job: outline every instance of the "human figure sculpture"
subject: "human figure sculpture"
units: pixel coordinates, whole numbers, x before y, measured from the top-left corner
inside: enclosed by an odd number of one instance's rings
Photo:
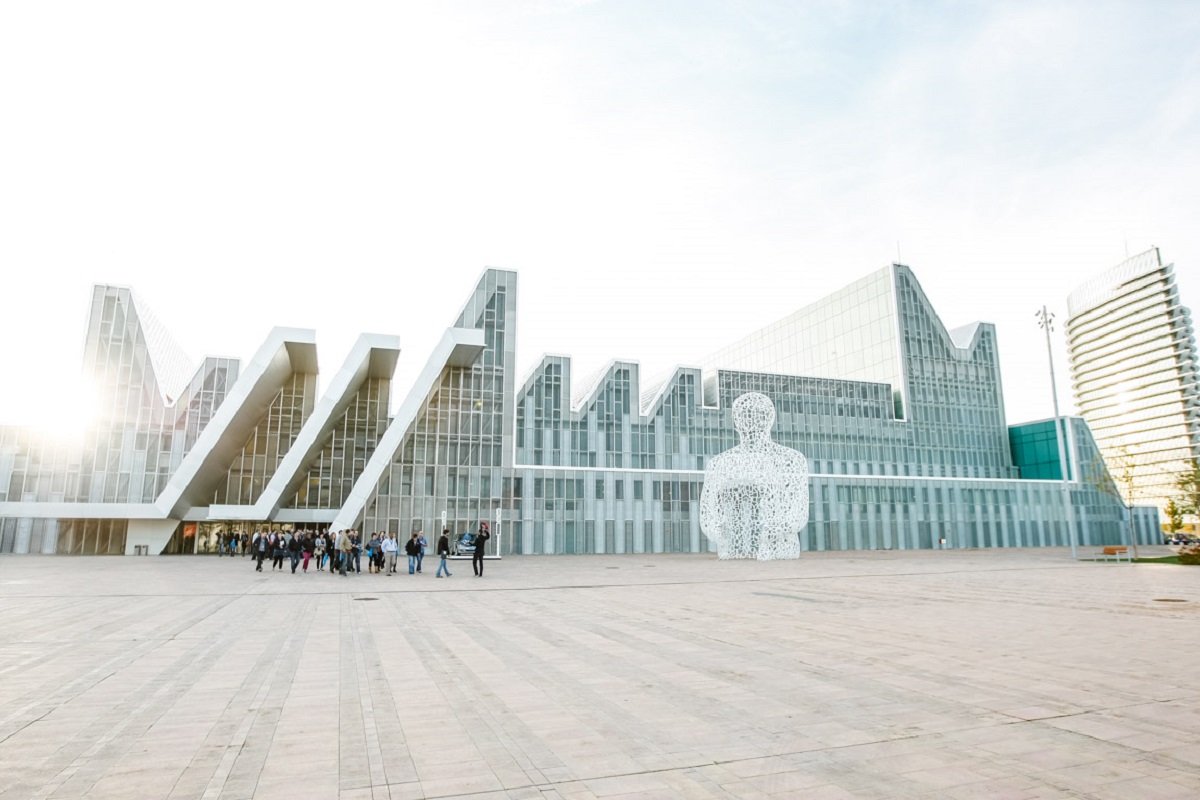
[[[800,553],[799,534],[808,523],[809,501],[807,460],[801,453],[773,442],[769,435],[776,417],[773,402],[763,394],[747,392],[736,399],[732,409],[734,425],[741,439],[741,443],[709,460],[700,501],[700,522],[703,533],[716,544],[719,559],[751,558],[762,560],[798,558]]]

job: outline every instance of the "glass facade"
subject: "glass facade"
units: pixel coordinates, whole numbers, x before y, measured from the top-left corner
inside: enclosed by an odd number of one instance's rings
[[[521,382],[516,375],[517,274],[487,269],[446,335],[464,345],[438,351],[392,416],[390,378],[347,364],[344,403],[317,397],[315,359],[292,361],[292,369],[239,374],[237,362],[210,358],[175,400],[160,388],[156,361],[142,342],[135,300],[124,290],[98,287],[100,323],[88,356],[100,359],[110,410],[91,434],[94,448],[103,447],[103,470],[83,473],[84,453],[12,427],[0,434],[0,552],[120,552],[135,526],[111,503],[139,503],[140,521],[158,514],[166,531],[153,552],[209,552],[219,532],[263,527],[319,527],[344,518],[362,531],[438,531],[444,522],[456,535],[492,522],[494,550],[526,554],[710,552],[699,526],[699,502],[707,460],[737,443],[729,408],[746,391],[764,392],[776,405],[775,441],[806,453],[811,467],[811,520],[800,541],[805,551],[1067,545],[1069,538],[1061,484],[1045,462],[1046,435],[1035,426],[1006,427],[994,328],[984,323],[947,331],[909,268],[894,264],[734,344],[694,367],[678,367],[662,380],[643,387],[638,363],[614,361],[587,380],[575,381],[569,357],[545,356]],[[1066,444],[1081,475],[1068,484],[1080,541],[1086,545],[1125,541],[1127,511],[1112,492],[1086,424],[1074,418]],[[153,502],[177,472],[199,487],[160,509]],[[72,475],[82,514],[66,515],[57,506]],[[1134,516],[1140,540],[1157,541],[1158,527],[1142,508]],[[272,509],[266,485],[287,486]]]
[[[220,406],[240,373],[237,359],[206,358],[188,379],[185,358],[129,288],[97,285],[94,289],[85,344],[85,370],[93,387],[93,418],[78,444],[39,431],[13,426],[0,426],[0,503],[145,503],[157,498]],[[2,516],[0,520],[0,552],[83,553],[124,552],[125,525],[95,526],[83,520]],[[60,547],[59,537],[70,543]]]
[[[906,389],[901,362],[900,322],[898,318],[893,269],[884,269],[871,274],[769,326],[748,335],[704,360],[705,369],[735,366],[746,371],[837,378],[889,384],[895,394],[896,416],[903,417]]]
[[[1015,465],[1022,479],[1031,479],[1061,481],[1063,472],[1058,449],[1058,437],[1054,419],[1013,426],[1009,428],[1010,445]],[[1067,470],[1069,475],[1075,475],[1072,466],[1068,461]]]
[[[391,380],[383,378],[368,378],[356,393],[339,422],[329,434],[319,456],[309,466],[304,480],[287,507],[301,509],[316,509],[339,508],[344,504],[353,486],[354,481],[363,471],[366,461],[375,450],[387,427]]]
[[[266,415],[259,423],[243,447],[240,455],[231,466],[225,479],[215,492],[212,503],[224,505],[250,505],[255,503],[287,453],[296,440],[315,403],[317,377],[316,373],[293,373],[280,389],[271,403]]]
[[[484,330],[485,348],[471,365],[445,367],[422,407],[366,507],[362,527],[366,530],[386,530],[405,534],[421,530],[433,532],[441,529],[441,514],[446,514],[446,523],[454,532],[474,531],[480,520],[494,520],[497,508],[513,502],[513,487],[502,466],[512,463],[513,396],[515,351],[516,273],[488,269],[453,327]]]
[[[1131,485],[1135,500],[1163,507],[1175,491],[1175,478],[1200,457],[1200,397],[1195,340],[1189,311],[1181,305],[1172,264],[1164,265],[1157,248],[1131,258],[1080,287],[1070,297],[1067,330],[1074,394],[1082,415],[1089,423],[1110,470]]]

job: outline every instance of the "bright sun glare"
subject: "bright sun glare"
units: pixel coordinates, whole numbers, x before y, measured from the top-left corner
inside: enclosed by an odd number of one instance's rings
[[[54,390],[40,394],[30,394],[23,396],[12,411],[13,422],[29,426],[51,436],[65,440],[79,440],[93,419],[95,412],[95,391],[90,382],[80,375],[62,379]]]

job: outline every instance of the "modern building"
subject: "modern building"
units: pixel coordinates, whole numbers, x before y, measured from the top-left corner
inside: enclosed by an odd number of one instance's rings
[[[544,355],[521,381],[516,370],[517,274],[487,269],[393,413],[392,380],[400,345],[393,336],[363,335],[320,397],[313,331],[276,328],[247,364],[209,357],[190,376],[142,303],[126,288],[96,286],[85,353],[100,407],[82,442],[64,443],[26,428],[0,428],[0,553],[186,553],[211,551],[217,534],[237,529],[320,527],[397,531],[475,528],[480,519],[494,522],[492,546],[504,554],[710,552],[699,526],[699,499],[707,460],[737,443],[729,408],[744,391],[764,392],[777,406],[774,440],[809,456],[812,518],[800,541],[804,551],[1067,545],[1071,520],[1081,545],[1121,543],[1130,535],[1127,511],[1117,498],[1085,423],[1075,418],[1067,427],[1072,468],[1065,484],[1041,462],[1040,449],[1012,444],[1046,438],[1038,427],[1006,426],[994,327],[979,323],[952,331],[945,330],[909,268],[894,264],[741,340],[696,366],[681,366],[645,386],[636,362],[613,361],[588,379],[576,380],[569,357]],[[1145,544],[1159,539],[1154,508],[1138,508],[1133,515],[1133,534]]]
[[[1200,391],[1195,340],[1189,310],[1181,305],[1172,264],[1163,264],[1157,247],[1130,258],[1079,287],[1068,299],[1067,335],[1075,400],[1094,436],[1109,469],[1127,495],[1130,488],[1136,501],[1163,507],[1174,493],[1176,477],[1200,458]]]

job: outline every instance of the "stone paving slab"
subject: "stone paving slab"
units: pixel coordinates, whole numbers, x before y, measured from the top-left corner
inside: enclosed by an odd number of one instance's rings
[[[243,557],[0,557],[0,798],[342,799],[421,798],[988,798],[1200,798],[1200,634],[1200,569],[1179,566],[1076,563],[1062,550],[822,553],[787,562],[722,562],[705,555],[511,557],[488,563],[480,580],[460,561],[452,578],[409,576],[257,573]]]

